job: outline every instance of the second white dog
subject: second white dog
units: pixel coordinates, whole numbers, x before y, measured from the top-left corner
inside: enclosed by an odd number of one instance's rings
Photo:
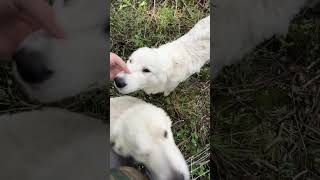
[[[133,97],[123,96],[123,97],[110,98],[110,142],[112,143],[114,151],[118,154],[124,157],[131,157],[136,161],[144,164],[151,172],[153,179],[158,180],[189,180],[189,174],[188,167],[184,158],[180,151],[176,145],[171,130],[171,120],[162,109]]]
[[[100,120],[80,114],[57,108],[47,108],[43,109],[13,114],[0,115],[0,140],[2,147],[0,150],[0,170],[0,179],[24,179],[28,180],[53,179],[77,179],[81,180],[90,179],[105,179],[105,169],[108,165],[107,136],[106,126]],[[120,155],[124,157],[131,157],[138,162],[142,163],[150,170],[152,175],[155,180],[189,180],[189,171],[185,160],[174,141],[171,129],[171,120],[163,110],[136,98],[124,96],[126,97],[111,98],[110,141],[114,144],[113,149]]]

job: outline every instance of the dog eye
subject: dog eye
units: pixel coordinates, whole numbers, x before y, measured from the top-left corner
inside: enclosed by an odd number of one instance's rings
[[[166,130],[164,133],[164,137],[167,138],[168,136],[168,132]]]
[[[152,72],[149,70],[150,69],[145,68],[143,68],[143,72],[146,73]]]
[[[132,63],[132,59],[129,59],[129,63]]]

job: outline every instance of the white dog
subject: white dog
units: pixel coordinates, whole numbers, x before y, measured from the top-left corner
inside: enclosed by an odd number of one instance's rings
[[[105,172],[108,165],[108,153],[110,153],[111,162],[115,155],[111,152],[108,152],[107,135],[106,125],[100,120],[76,113],[61,109],[53,108],[44,108],[46,109],[4,115],[0,116],[0,141],[2,145],[0,149],[1,168],[0,179],[51,180],[61,179],[76,180],[83,180],[94,179],[101,180],[106,178]],[[163,110],[136,98],[129,97],[111,98],[111,108],[110,141],[114,143],[113,150],[123,157],[131,157],[138,162],[142,163],[151,171],[152,175],[155,180],[189,180],[189,173],[187,165],[181,153],[175,144],[171,130],[171,120]],[[92,153],[93,148],[95,153]]]
[[[209,16],[199,21],[188,33],[174,41],[161,46],[157,48],[150,48],[144,47],[137,50],[130,56],[127,63],[128,67],[131,72],[130,74],[120,73],[115,79],[115,85],[120,93],[127,94],[139,90],[144,90],[147,94],[152,94],[164,92],[165,97],[166,96],[177,87],[179,83],[185,80],[193,74],[199,72],[202,66],[209,61],[210,57],[210,16]]]
[[[174,140],[171,129],[171,120],[163,110],[136,98],[127,96],[110,98],[110,140],[113,146],[115,152],[124,157],[131,157],[138,162],[143,163],[150,171],[154,180],[189,180],[189,174],[188,167],[184,158],[175,143]]]
[[[50,37],[45,33],[41,31],[31,34],[22,44],[14,55],[14,75],[23,88],[26,94],[32,99],[44,102],[48,102],[60,100],[64,98],[77,95],[81,92],[105,86],[107,82],[107,72],[106,49],[108,34],[106,16],[107,18],[106,3],[98,0],[55,0],[53,6],[58,21],[66,32],[67,36],[65,40],[58,40]]]
[[[213,66],[211,63],[211,73],[214,78],[225,65],[229,65],[234,63],[241,59],[243,55],[247,53],[260,43],[274,35],[284,35],[287,33],[290,22],[297,13],[304,7],[311,7],[320,2],[319,0],[240,0],[242,1],[234,0],[217,0],[213,2],[216,7],[212,10],[214,15],[213,18],[213,31],[214,35],[213,42]]]
[[[0,179],[7,180],[90,180],[88,179],[102,180],[106,179],[106,172],[108,165],[108,146],[106,138],[107,133],[105,124],[100,120],[61,109],[53,108],[47,108],[42,110],[37,110],[12,114],[8,114],[0,116],[0,140],[1,144],[0,153]]]

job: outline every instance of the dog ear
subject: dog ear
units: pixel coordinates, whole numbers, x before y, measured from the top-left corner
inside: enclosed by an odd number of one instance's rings
[[[168,82],[170,83],[173,88],[174,85],[174,89],[181,81],[183,81],[186,76],[187,76],[186,72],[185,68],[186,69],[183,64],[175,61],[173,61],[171,66],[172,67],[168,68],[167,76],[170,78],[168,78]]]
[[[171,61],[165,61],[167,62],[165,70],[166,77],[167,77],[164,89],[164,96],[168,96],[178,85],[180,83],[184,73],[182,65],[177,62],[173,60]],[[173,56],[171,56],[171,59],[173,59]]]
[[[159,83],[166,83],[168,80],[168,74],[166,73],[161,72],[159,73],[158,74],[158,78],[162,81]]]

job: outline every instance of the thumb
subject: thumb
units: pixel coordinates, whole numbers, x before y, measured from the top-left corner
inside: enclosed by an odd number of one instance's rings
[[[53,36],[57,38],[64,38],[65,34],[63,30],[58,24],[55,18],[55,15],[53,10],[48,3],[44,0],[14,0],[14,2],[18,9],[24,14],[31,17],[35,22],[39,23],[40,27],[47,31],[49,33]]]
[[[123,71],[127,72],[125,73],[130,73],[130,72],[125,62],[119,59],[115,62]]]

